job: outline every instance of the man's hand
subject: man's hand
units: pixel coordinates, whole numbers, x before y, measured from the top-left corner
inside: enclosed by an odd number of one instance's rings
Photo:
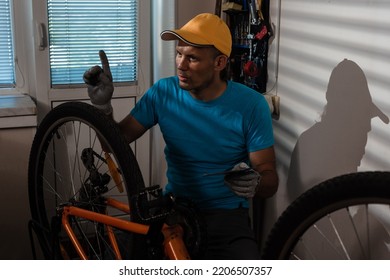
[[[112,113],[113,109],[112,110],[111,99],[113,94],[114,88],[112,80],[112,75],[110,69],[108,60],[105,52],[102,50],[98,52],[102,66],[102,68],[97,65],[92,67],[85,72],[83,76],[84,81],[87,85],[88,89],[88,94],[93,105],[101,110],[108,115]]]
[[[226,185],[228,185],[235,194],[239,196],[247,198],[251,198],[255,196],[256,192],[261,180],[261,176],[258,172],[253,169],[249,168],[248,164],[241,162],[233,167],[232,171],[237,171],[241,170],[244,172],[235,172],[225,175],[224,181]]]

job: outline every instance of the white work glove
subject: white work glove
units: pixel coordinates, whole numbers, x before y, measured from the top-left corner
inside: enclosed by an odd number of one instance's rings
[[[108,115],[112,113],[113,109],[112,110],[111,100],[114,90],[112,75],[110,69],[108,60],[105,52],[102,50],[98,52],[102,66],[102,68],[97,65],[92,67],[86,71],[83,76],[83,80],[87,85],[89,98],[94,106],[101,110]]]
[[[239,196],[247,198],[251,198],[255,196],[258,187],[261,179],[261,175],[255,170],[251,168],[245,163],[241,162],[233,167],[232,171],[243,171],[241,172],[231,172],[225,175],[224,180],[225,184],[229,186],[234,193]]]

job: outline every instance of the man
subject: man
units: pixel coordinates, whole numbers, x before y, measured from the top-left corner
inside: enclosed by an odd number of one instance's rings
[[[226,68],[231,50],[232,41],[229,27],[217,16],[205,13],[195,17],[180,29],[163,31],[160,36],[164,40],[177,40],[176,55],[177,76],[165,78],[157,82],[148,90],[128,116],[121,121],[119,125],[128,142],[136,140],[154,125],[159,124],[166,144],[165,152],[168,168],[167,173],[168,183],[165,190],[181,197],[186,197],[194,201],[203,213],[207,225],[208,247],[205,259],[255,259],[259,257],[257,246],[249,221],[249,199],[256,197],[270,197],[277,191],[278,181],[275,165],[274,143],[270,110],[264,97],[257,92],[241,84],[226,80]],[[110,101],[113,91],[111,72],[105,53],[100,52],[103,69],[98,66],[93,67],[84,73],[84,79],[88,86],[88,92],[93,104],[108,114],[112,114],[112,107]],[[240,175],[225,175],[220,173],[229,170],[242,170],[247,171]]]

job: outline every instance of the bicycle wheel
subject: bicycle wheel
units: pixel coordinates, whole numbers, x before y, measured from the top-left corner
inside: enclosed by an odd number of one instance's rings
[[[129,203],[129,197],[144,188],[144,182],[136,159],[130,147],[124,140],[116,124],[97,109],[88,104],[79,102],[69,102],[60,105],[49,112],[43,120],[37,130],[30,153],[28,175],[29,200],[34,230],[45,258],[49,259],[58,258],[77,258],[69,240],[61,226],[61,218],[58,212],[62,205],[74,205],[86,209],[130,220],[130,215],[106,207],[100,198],[105,197],[112,197],[125,203]],[[112,254],[106,238],[106,229],[103,225],[87,220],[72,217],[71,225],[89,258],[94,259],[103,259],[112,258]],[[111,166],[100,145],[104,145],[109,149],[116,173],[110,172]],[[128,249],[130,250],[131,238],[126,238]],[[119,186],[123,187],[122,193]]]
[[[282,214],[273,227],[265,243],[262,255],[262,259],[319,259],[323,260],[336,259],[390,259],[390,172],[358,172],[344,175],[328,180],[307,191],[294,201]]]

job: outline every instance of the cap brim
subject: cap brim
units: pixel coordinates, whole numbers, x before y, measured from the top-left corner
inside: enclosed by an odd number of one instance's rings
[[[389,122],[389,117],[382,112],[376,105],[372,103],[372,118],[377,117],[379,117],[384,123],[388,124]]]
[[[192,33],[183,31],[184,30],[164,30],[166,31],[161,32],[160,36],[162,40],[168,41],[173,40],[180,40],[184,42],[189,45],[197,47],[209,47],[214,46],[208,42],[205,41],[201,38],[194,36]]]

